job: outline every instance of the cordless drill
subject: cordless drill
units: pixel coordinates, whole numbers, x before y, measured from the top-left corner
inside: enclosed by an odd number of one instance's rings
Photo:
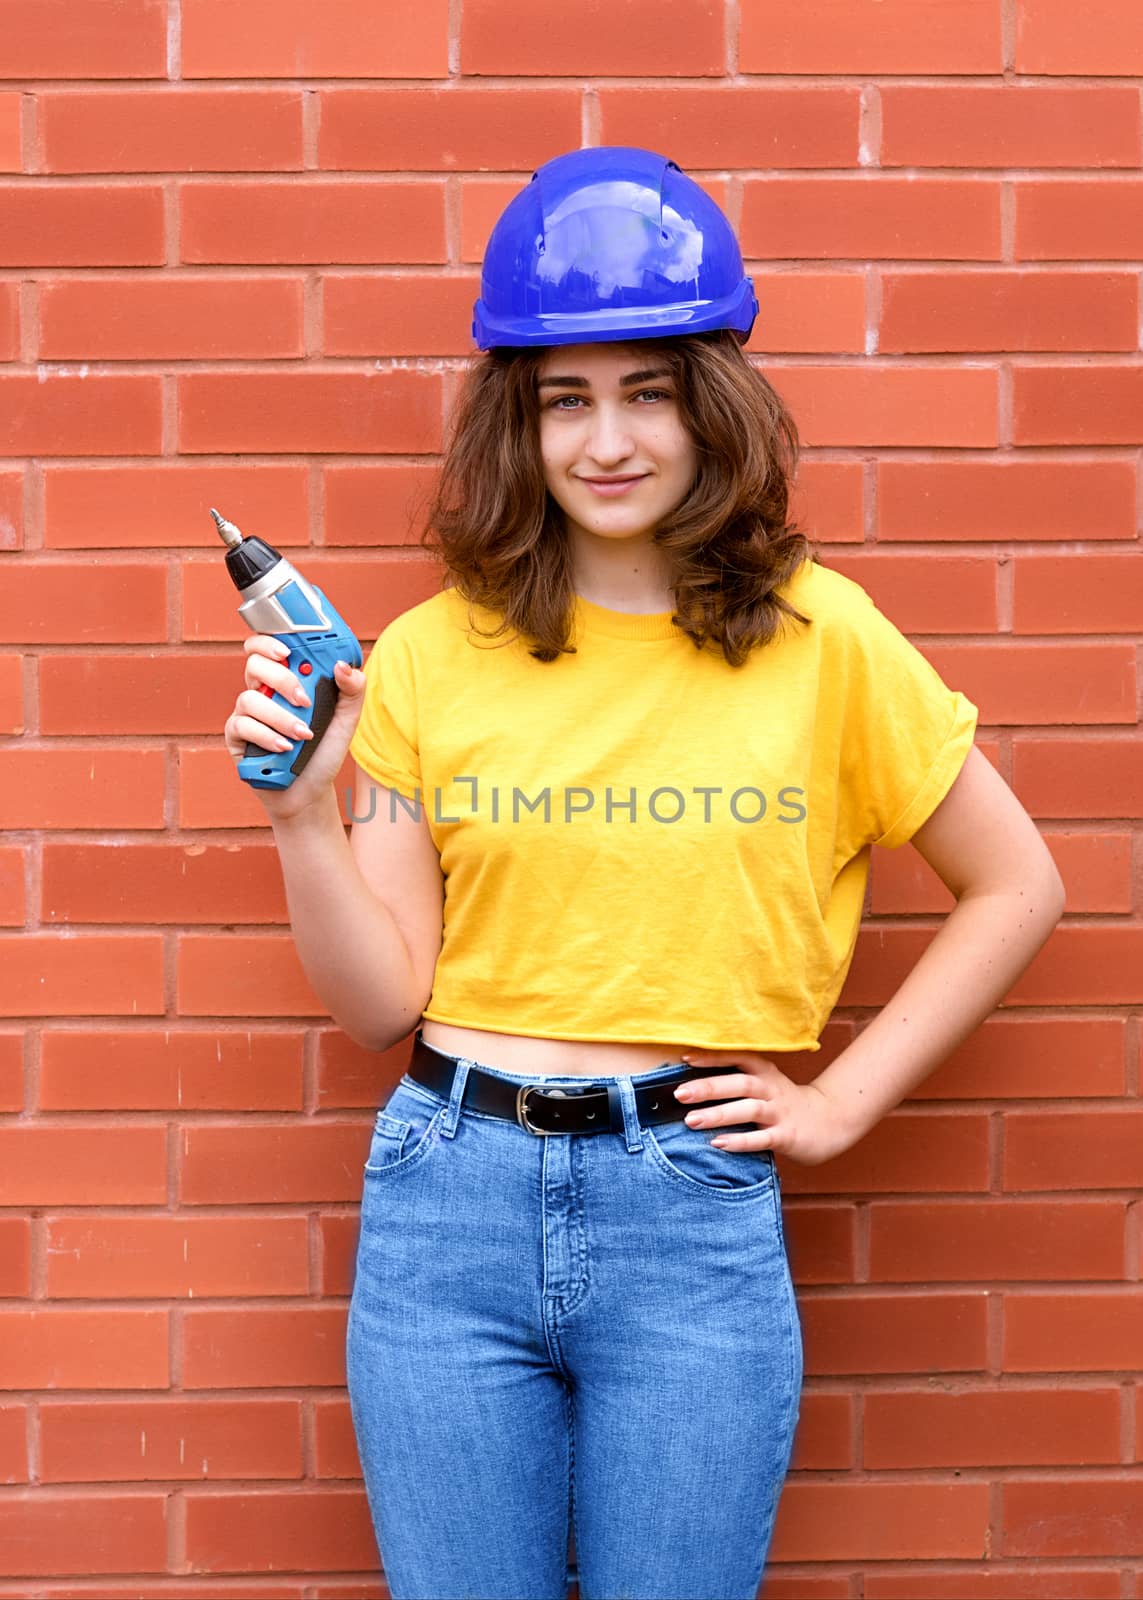
[[[283,665],[294,672],[311,698],[310,706],[296,706],[265,684],[261,692],[289,709],[292,717],[309,723],[313,738],[298,737],[287,751],[272,752],[248,740],[245,755],[237,764],[238,776],[255,788],[287,790],[309,761],[333,715],[339,692],[334,675],[334,664],[340,659],[359,669],[364,657],[358,640],[320,590],[310,585],[290,562],[258,537],[245,537],[236,526],[211,507],[211,514],[227,547],[225,563],[236,588],[245,597],[238,611],[252,632],[277,636],[291,651]]]

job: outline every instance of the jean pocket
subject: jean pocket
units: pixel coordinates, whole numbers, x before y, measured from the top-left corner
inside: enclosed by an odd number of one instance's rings
[[[739,1150],[711,1145],[710,1140],[715,1134],[758,1132],[758,1125],[754,1123],[701,1128],[692,1127],[682,1120],[657,1124],[643,1129],[654,1165],[667,1176],[714,1197],[733,1198],[760,1196],[772,1192],[776,1181],[774,1158],[769,1150]]]
[[[406,1170],[421,1161],[436,1143],[438,1125],[447,1109],[446,1105],[415,1094],[398,1085],[383,1110],[379,1111],[376,1117],[364,1169],[366,1175],[375,1177]]]

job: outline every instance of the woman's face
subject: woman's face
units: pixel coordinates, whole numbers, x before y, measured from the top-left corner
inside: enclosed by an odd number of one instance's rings
[[[556,347],[548,352],[537,372],[540,444],[547,489],[568,518],[568,528],[613,541],[646,535],[683,501],[694,481],[698,455],[681,419],[674,381],[652,349],[635,344],[604,343]],[[591,480],[613,480],[611,488],[594,488]],[[616,479],[636,480],[623,487]]]

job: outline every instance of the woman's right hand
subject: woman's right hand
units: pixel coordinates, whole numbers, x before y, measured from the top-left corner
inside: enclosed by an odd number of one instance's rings
[[[240,692],[223,731],[226,748],[236,763],[245,757],[247,741],[275,754],[298,738],[292,728],[295,720],[288,707],[277,703],[261,691],[264,684],[303,709],[310,696],[303,683],[284,663],[289,652],[274,636],[253,634],[244,640],[246,688]],[[362,671],[340,661],[335,664],[335,681],[339,692],[335,710],[315,750],[299,776],[284,790],[253,788],[272,821],[292,819],[321,800],[343,765],[363,704],[365,677]]]

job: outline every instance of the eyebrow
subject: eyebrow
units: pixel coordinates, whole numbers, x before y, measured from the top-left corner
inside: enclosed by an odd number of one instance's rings
[[[653,379],[673,376],[669,369],[659,368],[639,370],[621,377],[619,386],[624,387],[637,383],[646,383]],[[551,376],[539,380],[537,387],[541,389],[547,387],[565,387],[590,388],[590,381],[580,376]]]

